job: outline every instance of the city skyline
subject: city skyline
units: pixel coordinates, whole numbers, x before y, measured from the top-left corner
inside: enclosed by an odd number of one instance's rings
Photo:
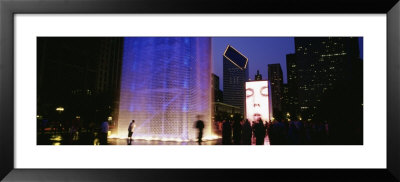
[[[212,145],[247,144],[295,145],[304,144],[363,144],[363,61],[362,38],[352,37],[233,37],[141,37],[67,38],[47,37],[38,39],[37,62],[38,72],[37,119],[38,145],[89,145],[119,145],[127,135],[136,140],[145,140],[133,144],[166,144],[162,143],[145,142],[149,140],[174,141],[184,145],[197,140],[200,146],[202,138],[212,141],[207,143]],[[211,74],[218,71],[218,63],[223,69],[222,75]],[[251,83],[264,83],[256,86],[242,87]],[[217,97],[212,101],[211,89]],[[136,130],[128,129],[134,123]],[[241,132],[247,133],[241,141]],[[305,132],[309,134],[305,136],[297,134]],[[255,76],[258,70],[262,75]],[[259,116],[263,122],[256,121]],[[252,122],[245,122],[246,118]],[[277,104],[270,105],[271,101]]]
[[[262,76],[264,80],[268,80],[268,64],[280,64],[283,74],[283,83],[287,83],[286,54],[295,54],[295,44],[294,37],[212,37],[212,72],[220,78],[220,88],[223,92],[223,54],[227,46],[230,45],[239,51],[249,59],[248,63],[249,75],[249,79],[254,80],[254,77],[257,73],[257,69]],[[361,36],[358,40],[359,44],[360,58],[363,59],[363,39]]]

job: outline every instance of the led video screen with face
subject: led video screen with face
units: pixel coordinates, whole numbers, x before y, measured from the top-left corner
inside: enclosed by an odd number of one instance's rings
[[[264,122],[270,121],[269,120],[269,96],[268,85],[268,81],[249,81],[251,82],[246,82],[245,86],[246,90],[246,117],[250,122],[254,121],[258,121],[260,118]]]

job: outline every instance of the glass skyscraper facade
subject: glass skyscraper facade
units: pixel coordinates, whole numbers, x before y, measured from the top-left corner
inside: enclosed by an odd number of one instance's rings
[[[223,93],[224,103],[235,106],[240,108],[242,114],[244,114],[245,88],[245,82],[249,79],[248,66],[248,58],[246,57],[233,47],[228,45],[223,55]]]
[[[289,92],[297,93],[298,106],[302,115],[308,118],[313,118],[320,104],[321,99],[327,92],[331,90],[337,85],[360,75],[357,70],[362,69],[362,62],[359,57],[359,48],[358,37],[295,37],[295,55],[291,54],[287,55],[288,80],[289,88]]]
[[[271,89],[271,93],[272,109],[274,117],[277,117],[277,115],[282,115],[282,111],[283,89],[283,73],[280,64],[268,64],[268,79],[270,83]]]

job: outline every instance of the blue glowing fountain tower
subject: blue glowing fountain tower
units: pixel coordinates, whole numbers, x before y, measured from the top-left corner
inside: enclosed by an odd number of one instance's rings
[[[197,130],[195,127],[196,116],[201,115],[202,119],[205,123],[204,134],[204,138],[211,138],[211,38],[159,37],[143,37],[139,38],[124,38],[124,44],[121,83],[118,130],[119,137],[127,137],[127,131],[129,122],[134,119],[136,123],[136,128],[133,135],[134,138],[175,140],[195,140],[197,136]]]

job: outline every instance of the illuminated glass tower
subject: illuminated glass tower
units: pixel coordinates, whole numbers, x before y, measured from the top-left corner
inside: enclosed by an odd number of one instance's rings
[[[313,118],[324,94],[333,89],[337,85],[358,75],[354,73],[358,68],[362,68],[362,63],[359,58],[359,45],[357,37],[295,37],[295,55],[291,54],[287,55],[288,81],[289,87],[289,92],[293,92],[297,94],[298,106],[301,114],[307,118]]]
[[[223,55],[223,93],[224,103],[235,106],[240,108],[242,114],[244,113],[245,89],[245,82],[249,79],[248,66],[248,58],[246,57],[234,48],[232,46],[228,45]]]
[[[288,82],[286,86],[285,88],[284,86],[284,97],[286,97],[286,100],[283,111],[291,113],[292,115],[296,115],[299,113],[298,100],[298,83],[296,56],[296,54],[287,54],[286,57],[287,78]]]
[[[219,81],[219,77],[217,75],[213,74],[212,75],[212,85],[214,97],[214,102],[223,102],[223,95],[222,95],[223,93],[220,89]]]
[[[133,137],[138,138],[185,140],[195,139],[197,135],[197,131],[194,124],[197,119],[196,115],[201,115],[205,125],[203,137],[208,138],[211,134],[211,38],[187,38],[181,37],[173,38],[144,38],[125,38],[124,43],[119,115],[118,134],[121,137],[126,137],[129,122],[134,119],[137,127],[134,132]]]
[[[271,96],[272,104],[272,108],[274,117],[277,117],[277,115],[282,115],[282,105],[283,93],[282,95],[283,89],[283,75],[282,70],[280,64],[268,64],[268,79],[270,82],[272,95]]]

